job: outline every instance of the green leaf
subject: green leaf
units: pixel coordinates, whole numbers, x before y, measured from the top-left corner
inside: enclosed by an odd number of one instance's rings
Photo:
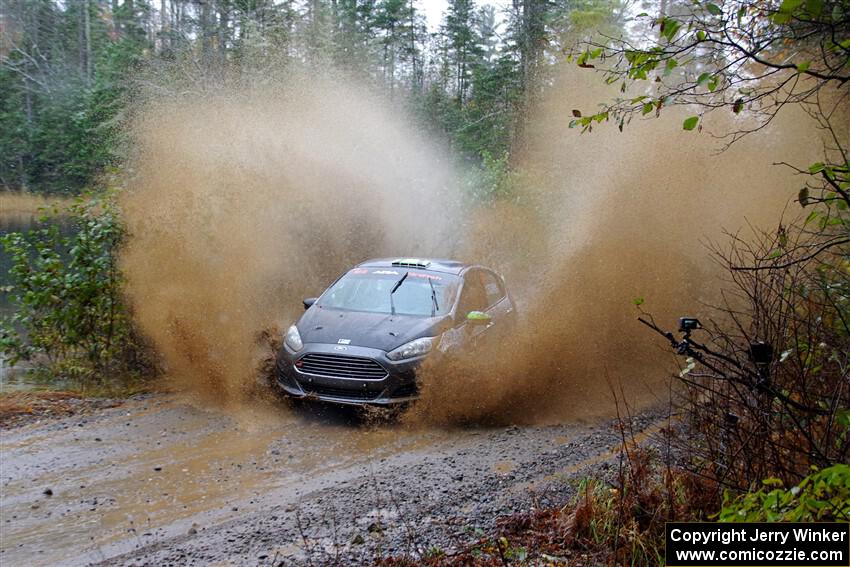
[[[783,25],[788,23],[791,19],[791,15],[787,13],[781,12],[777,12],[770,15],[769,18],[772,22],[779,25]]]
[[[820,172],[824,170],[825,168],[825,164],[820,162],[813,163],[815,164],[810,165],[808,169],[810,174],[815,174]]]
[[[706,3],[705,7],[708,12],[713,15],[718,16],[722,14],[722,9],[715,4],[711,3]]]
[[[705,41],[706,37],[706,32],[703,30],[698,30],[696,35],[698,41]]]
[[[737,99],[733,105],[732,109],[735,114],[739,114],[743,109],[744,105],[744,103],[743,99]]]
[[[803,62],[796,65],[796,68],[798,72],[802,73],[806,72],[809,68],[811,64],[810,60],[805,62]]]
[[[683,129],[687,131],[693,130],[697,125],[699,121],[699,116],[692,116],[688,118],[683,122]]]
[[[811,16],[818,17],[822,14],[823,10],[823,0],[806,0],[806,5],[805,9]]]
[[[635,306],[639,306],[643,304],[645,302],[644,298],[640,297],[637,297],[632,300],[632,301]]]
[[[792,13],[799,7],[803,4],[804,0],[783,0],[779,7],[779,11],[783,13],[788,14]]]
[[[643,115],[649,114],[654,109],[654,105],[651,103],[645,103],[642,108],[641,113]]]
[[[709,81],[711,77],[711,73],[704,73],[700,74],[697,80],[697,86],[701,86]]]
[[[661,21],[661,35],[666,38],[668,42],[672,42],[676,34],[681,27],[681,23],[674,19],[670,18],[663,18]]]

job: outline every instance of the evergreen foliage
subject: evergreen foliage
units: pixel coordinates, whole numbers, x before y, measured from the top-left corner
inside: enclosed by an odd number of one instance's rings
[[[331,66],[357,77],[416,109],[424,125],[437,125],[438,132],[466,159],[483,165],[485,156],[505,156],[518,132],[518,118],[527,103],[526,90],[543,59],[549,36],[562,36],[572,10],[597,14],[608,13],[609,0],[587,0],[578,6],[541,0],[518,0],[502,11],[474,0],[450,0],[439,29],[430,32],[419,4],[411,0],[89,0],[0,0],[0,188],[44,193],[75,194],[95,182],[99,174],[122,160],[121,124],[132,99],[134,81],[146,67],[186,57],[207,69],[222,69],[225,63],[246,68],[262,68],[265,61],[289,61],[321,68]]]

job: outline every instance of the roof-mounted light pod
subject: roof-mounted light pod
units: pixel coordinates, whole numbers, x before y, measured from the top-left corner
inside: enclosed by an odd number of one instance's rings
[[[418,259],[414,258],[407,258],[405,259],[399,259],[392,262],[392,266],[403,267],[421,268],[424,269],[428,267],[431,263],[431,262],[427,260]]]

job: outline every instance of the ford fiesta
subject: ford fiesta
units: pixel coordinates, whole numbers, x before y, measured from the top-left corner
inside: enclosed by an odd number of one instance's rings
[[[456,261],[417,259],[378,259],[361,263],[340,277],[319,297],[304,299],[305,313],[287,331],[276,361],[277,381],[288,396],[345,404],[371,404],[386,405],[411,401],[418,396],[416,369],[427,357],[443,357],[462,352],[472,352],[484,342],[497,341],[511,333],[515,317],[514,305],[501,276],[489,269]]]

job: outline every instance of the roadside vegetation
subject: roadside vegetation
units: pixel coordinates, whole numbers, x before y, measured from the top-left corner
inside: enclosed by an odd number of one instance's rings
[[[699,2],[688,5],[662,5],[660,12],[636,16],[647,24],[640,36],[617,40],[603,34],[577,45],[568,56],[581,68],[597,70],[607,84],[619,84],[622,95],[590,113],[575,108],[570,126],[590,136],[595,127],[626,128],[633,119],[648,115],[660,118],[669,107],[682,106],[695,113],[684,120],[681,127],[698,135],[711,112],[748,116],[729,131],[713,132],[733,152],[736,141],[765,127],[788,106],[801,106],[823,132],[823,159],[815,163],[780,163],[798,173],[801,180],[796,202],[803,212],[790,211],[774,231],[756,228],[750,236],[734,234],[707,250],[728,273],[723,303],[712,306],[711,321],[681,338],[655,324],[642,299],[635,299],[643,322],[666,338],[683,359],[670,409],[685,427],[668,430],[666,459],[624,442],[620,469],[614,479],[586,478],[577,488],[573,503],[498,520],[498,531],[458,554],[431,553],[429,565],[576,564],[656,565],[664,563],[664,521],[850,521],[850,304],[850,174],[848,85],[850,81],[850,15],[844,2]],[[413,564],[395,557],[381,565]]]
[[[42,420],[46,420],[91,413],[95,411],[118,406],[131,395],[131,391],[125,390],[120,391],[108,390],[93,391],[89,390],[77,391],[49,391],[36,391],[16,392],[0,394],[0,428],[8,428],[31,423]]]
[[[5,191],[0,191],[0,210],[2,210],[2,221],[23,219],[27,219],[41,215],[43,210],[49,209],[55,206],[60,206],[67,204],[65,198],[18,191]]]
[[[586,116],[577,110],[572,125],[589,132],[594,124],[609,122],[622,129],[635,117],[650,114],[662,117],[668,107],[683,106],[694,112],[681,126],[697,135],[710,114],[748,115],[729,130],[712,133],[726,142],[725,151],[734,151],[734,143],[766,126],[789,107],[802,108],[823,132],[822,160],[813,163],[775,165],[794,169],[801,181],[796,201],[802,212],[789,211],[773,231],[755,228],[753,236],[729,235],[728,241],[715,244],[711,252],[728,273],[724,303],[714,306],[711,320],[686,343],[667,335],[679,353],[688,356],[679,378],[683,387],[675,405],[692,432],[681,446],[695,471],[725,489],[744,491],[758,486],[763,479],[774,476],[790,487],[815,469],[822,469],[850,461],[850,269],[850,155],[848,149],[850,62],[850,16],[845,3],[786,0],[779,2],[702,2],[654,15],[638,15],[652,23],[639,42],[589,40],[571,54],[579,67],[599,69],[605,81],[620,83],[624,96],[603,104],[600,111]]]
[[[153,366],[140,338],[134,333],[130,316],[122,296],[122,278],[117,263],[117,251],[124,234],[115,209],[112,191],[98,194],[84,194],[65,208],[57,207],[41,216],[35,228],[25,232],[12,232],[0,238],[4,252],[11,257],[10,282],[4,289],[14,310],[11,316],[0,321],[0,353],[9,364],[30,363],[31,372],[56,380],[65,380],[83,387],[104,387],[109,382],[119,382],[153,373]],[[58,224],[59,219],[72,227],[71,235],[65,235]]]
[[[332,65],[402,101],[472,169],[467,190],[472,199],[488,204],[510,198],[523,138],[523,114],[546,87],[553,61],[566,59],[620,89],[620,95],[592,109],[573,109],[570,135],[591,135],[596,128],[628,128],[633,119],[665,117],[672,106],[688,109],[682,129],[719,138],[727,151],[792,107],[802,109],[823,133],[822,159],[814,163],[781,163],[800,175],[796,205],[773,228],[755,227],[751,234],[733,234],[706,250],[726,271],[724,303],[711,306],[711,317],[684,339],[651,318],[651,306],[636,298],[639,316],[681,355],[682,367],[671,390],[671,414],[678,424],[667,432],[664,455],[633,444],[625,433],[620,466],[613,476],[582,480],[571,503],[499,520],[497,529],[451,557],[436,548],[423,556],[378,558],[377,565],[490,565],[543,563],[657,565],[663,558],[664,521],[848,520],[850,496],[850,131],[850,11],[846,2],[823,0],[661,2],[638,14],[633,3],[616,0],[562,1],[518,0],[498,19],[494,9],[465,0],[450,0],[440,29],[430,32],[414,4],[384,0],[377,2],[166,2],[83,0],[72,2],[1,0],[4,34],[0,47],[0,181],[4,189],[44,194],[80,195],[72,204],[53,207],[34,230],[4,235],[1,245],[11,260],[10,281],[3,289],[15,311],[0,327],[0,351],[9,362],[30,361],[35,372],[100,388],[117,378],[135,379],[156,374],[156,358],[134,330],[116,257],[125,235],[112,190],[83,191],[100,186],[123,157],[122,127],[144,74],[178,63],[180,70],[205,67],[257,69],[282,59],[289,65]],[[60,214],[76,229],[66,236],[51,219]],[[714,132],[711,116],[725,115],[731,127]],[[22,397],[15,407],[32,407],[34,402]]]
[[[798,484],[786,487],[778,478],[766,479],[761,487],[737,496],[726,494],[720,507],[708,482],[683,470],[661,467],[650,451],[633,446],[623,452],[625,459],[614,479],[607,481],[587,478],[577,485],[575,498],[561,507],[543,508],[498,519],[495,533],[484,535],[459,551],[448,552],[434,547],[420,557],[401,556],[377,559],[374,564],[383,567],[424,565],[435,566],[570,565],[583,566],[606,565],[664,565],[665,521],[774,522],[850,521],[850,466],[841,464],[813,473]]]

